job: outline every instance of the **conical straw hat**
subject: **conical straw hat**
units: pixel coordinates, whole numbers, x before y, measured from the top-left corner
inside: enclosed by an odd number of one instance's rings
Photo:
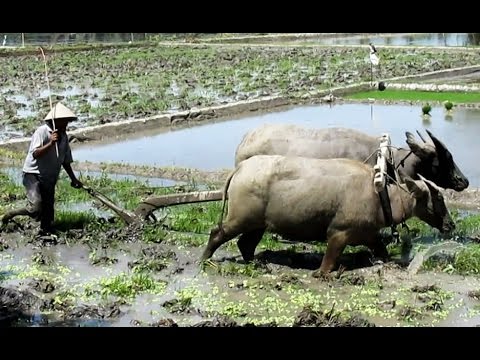
[[[55,104],[53,108],[47,115],[43,121],[50,120],[54,119],[52,120],[63,118],[67,118],[73,120],[77,119],[77,116],[69,109],[61,103],[60,102],[56,104]]]

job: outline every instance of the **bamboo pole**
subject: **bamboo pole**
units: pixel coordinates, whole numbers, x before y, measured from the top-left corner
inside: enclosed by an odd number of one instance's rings
[[[56,130],[55,121],[55,114],[53,110],[53,106],[52,102],[51,93],[48,75],[48,70],[46,58],[44,51],[42,47],[40,47],[44,62],[45,72],[46,79],[48,92],[49,94],[49,100],[50,108],[52,115],[52,120],[53,128],[54,132]],[[56,141],[55,146],[56,146],[56,150],[57,158],[59,157],[58,144]]]

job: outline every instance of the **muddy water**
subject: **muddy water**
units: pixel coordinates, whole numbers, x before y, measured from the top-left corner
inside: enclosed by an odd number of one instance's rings
[[[480,152],[480,143],[477,135],[480,131],[480,110],[471,108],[455,108],[449,117],[442,106],[432,107],[431,117],[426,119],[421,114],[421,106],[365,104],[339,104],[334,106],[324,105],[293,107],[286,110],[245,117],[236,117],[225,121],[172,131],[164,130],[138,134],[134,137],[118,142],[98,145],[92,143],[86,144],[74,145],[74,158],[79,161],[110,162],[128,163],[138,165],[163,166],[174,166],[213,170],[233,167],[235,150],[246,132],[265,123],[291,123],[306,127],[319,128],[341,126],[357,129],[373,135],[379,135],[386,131],[390,134],[393,145],[405,147],[405,130],[413,133],[417,130],[428,129],[447,145],[458,165],[470,180],[472,187],[480,187],[480,169],[477,165],[476,157],[471,155]]]
[[[117,181],[121,181],[123,180],[139,182],[148,186],[161,187],[167,187],[184,184],[182,182],[178,182],[170,179],[166,179],[153,177],[147,177],[135,175],[125,174],[110,173],[95,171],[87,171],[81,172],[75,171],[77,176],[83,179],[105,177]],[[0,171],[6,174],[17,184],[22,185],[22,172],[21,168],[4,167],[0,167]]]
[[[38,106],[32,98],[47,98],[51,93],[57,100],[61,100],[65,98],[70,99],[77,98],[83,104],[87,104],[92,108],[98,107],[101,103],[100,99],[105,95],[105,90],[89,86],[84,84],[84,85],[75,86],[69,85],[62,89],[58,88],[47,89],[37,90],[29,90],[27,95],[18,94],[14,88],[10,87],[6,87],[0,88],[0,91],[5,101],[17,104],[16,112],[16,116],[20,118],[35,116],[39,110],[35,108]],[[80,116],[78,120],[83,121],[88,120],[88,116]],[[72,123],[72,128],[75,128],[76,123]]]
[[[312,278],[310,269],[317,267],[322,254],[313,256],[308,247],[296,253],[257,250],[257,254],[267,260],[267,264],[249,272],[248,267],[233,257],[239,253],[236,248],[220,247],[214,258],[214,266],[201,270],[196,262],[203,247],[179,246],[169,244],[149,245],[140,243],[120,244],[101,253],[96,245],[97,255],[117,259],[115,263],[94,265],[91,260],[92,251],[85,245],[59,245],[40,248],[34,244],[16,245],[12,233],[3,237],[9,240],[10,248],[0,253],[0,265],[6,278],[2,283],[3,287],[16,287],[27,290],[42,299],[55,299],[67,290],[74,298],[72,305],[78,310],[86,306],[102,308],[108,300],[86,294],[86,288],[98,289],[99,281],[122,274],[133,275],[128,262],[140,259],[142,250],[147,248],[159,251],[172,251],[176,254],[164,270],[154,272],[151,276],[159,281],[167,281],[167,286],[159,293],[140,292],[134,298],[119,304],[120,313],[113,316],[85,316],[72,319],[57,312],[34,312],[29,319],[17,322],[15,326],[117,326],[150,325],[169,318],[180,326],[187,326],[211,319],[218,313],[231,318],[239,324],[276,322],[279,326],[290,325],[304,306],[312,306],[325,312],[333,308],[345,315],[358,314],[378,326],[477,326],[480,322],[479,301],[468,296],[468,292],[480,289],[480,280],[476,278],[429,272],[422,272],[413,277],[392,262],[386,265],[347,265],[359,262],[360,254],[345,254],[340,261],[348,267],[347,276],[337,280],[325,281]],[[47,279],[54,287],[53,291],[40,291],[34,284],[41,279]],[[169,308],[165,302],[188,299],[183,307]],[[48,261],[48,265],[40,265],[32,261],[40,255]],[[434,290],[414,290],[427,287]]]

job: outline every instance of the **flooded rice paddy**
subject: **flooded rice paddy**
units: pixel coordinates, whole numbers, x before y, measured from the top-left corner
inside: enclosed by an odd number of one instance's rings
[[[227,37],[222,34],[192,34],[180,33],[176,34],[154,33],[24,33],[0,33],[0,46],[45,45],[55,45],[95,43],[123,43],[153,40],[176,40],[183,41],[195,39],[199,42],[203,40],[228,42],[240,38],[248,42],[281,42],[285,36],[289,42],[294,33],[290,37],[283,33],[259,34],[231,34]],[[303,37],[299,33],[295,42],[313,42],[324,45],[353,45],[373,43],[380,45],[397,45],[430,46],[434,47],[443,46],[478,46],[480,42],[480,36],[476,33],[318,33],[317,35],[313,34]]]
[[[297,42],[307,42],[316,43],[324,45],[365,45],[372,43],[378,46],[430,46],[434,47],[445,46],[455,47],[472,46],[476,46],[480,45],[480,34],[470,33],[415,33],[413,34],[344,34],[328,36],[323,36],[316,38],[309,37],[295,40]]]
[[[257,249],[255,263],[244,264],[234,240],[222,246],[209,263],[199,264],[198,259],[220,214],[220,202],[174,206],[156,211],[158,222],[126,226],[108,210],[97,207],[88,195],[70,187],[64,173],[57,188],[56,236],[37,237],[38,223],[22,217],[0,228],[0,326],[478,326],[480,322],[480,232],[478,212],[451,210],[458,228],[452,234],[441,236],[421,222],[409,220],[407,228],[400,229],[402,241],[396,245],[386,236],[391,261],[383,264],[377,262],[366,248],[347,248],[332,276],[322,280],[311,277],[311,272],[319,266],[326,248],[325,243],[292,243],[267,233]],[[57,89],[64,89],[63,82],[70,84],[64,97],[71,100],[82,119],[76,126],[84,126],[92,116],[99,123],[184,108],[263,95],[318,90],[320,84],[326,88],[336,82],[349,83],[369,79],[368,63],[356,60],[363,52],[294,49],[276,51],[238,50],[214,50],[201,47],[192,51],[183,49],[136,51],[113,50],[89,53],[102,55],[91,72],[80,55],[78,69],[71,57],[59,55],[55,61],[71,63],[72,74],[62,73]],[[223,119],[202,126],[142,132],[98,144],[93,142],[71,144],[76,161],[115,162],[131,165],[174,166],[212,170],[232,168],[235,148],[247,131],[264,123],[294,123],[307,127],[349,126],[371,134],[390,133],[394,145],[405,146],[405,132],[428,128],[445,143],[474,188],[479,187],[480,175],[475,167],[479,113],[475,108],[458,107],[447,115],[443,108],[434,106],[430,118],[421,117],[421,105],[385,105],[377,103],[337,103],[331,106],[304,106],[260,114]],[[82,174],[91,186],[109,196],[126,209],[131,210],[143,199],[151,195],[202,189],[198,184],[178,185],[165,179],[119,175],[103,171],[104,165],[98,165],[99,172],[88,171]],[[20,96],[32,81],[39,81],[42,73],[38,70],[38,78],[25,77],[4,93],[8,96],[0,134],[5,140],[30,131],[19,126],[18,117],[36,116],[49,105],[45,98],[38,104]],[[414,50],[401,53],[411,65],[389,63],[383,70],[390,76],[477,63],[476,55],[438,56]],[[25,203],[18,168],[0,170],[0,213]],[[133,84],[126,78],[110,87],[99,84],[99,79],[113,79],[139,68],[146,70],[143,85]],[[163,75],[170,77],[161,87],[171,90],[161,94],[153,92],[160,82],[152,80],[149,56],[161,61]],[[413,273],[408,265],[433,244],[440,244],[441,251],[428,258]],[[323,63],[321,70],[316,66],[334,55],[348,54],[350,64]],[[85,89],[75,82],[80,71],[99,75],[88,79]],[[274,72],[263,70],[254,59],[270,64],[275,60]],[[112,73],[104,55],[121,63]],[[222,63],[227,67],[204,72],[210,65]],[[254,75],[255,83],[243,80],[243,72]],[[44,87],[34,85],[35,91],[45,97]],[[386,52],[387,57],[400,59],[399,53]],[[166,103],[152,102],[155,97],[165,97]],[[9,70],[22,77],[17,68],[6,65]],[[277,85],[288,73],[290,82]],[[192,74],[184,86],[186,68]],[[214,82],[226,76],[229,80],[223,84]],[[133,53],[137,55],[135,60],[123,61]],[[231,79],[227,69],[236,69]],[[96,112],[103,104],[106,113]],[[318,74],[323,71],[329,73],[321,79]],[[445,245],[455,243],[454,251]],[[10,82],[12,72],[4,78]],[[238,84],[233,90],[227,84]],[[291,61],[275,62],[287,58]]]
[[[0,67],[5,70],[0,74],[0,141],[32,134],[38,123],[49,111],[49,94],[54,102],[61,101],[78,115],[79,121],[71,124],[75,128],[141,118],[171,112],[279,95],[290,97],[370,80],[371,74],[368,48],[364,46],[348,47],[251,47],[247,46],[211,47],[204,45],[145,45],[136,47],[85,49],[77,51],[61,51],[47,54],[51,93],[46,84],[43,61],[40,53],[8,53],[0,58]],[[467,49],[439,50],[435,48],[383,48],[381,52],[382,59],[381,78],[403,77],[433,71],[475,65],[480,62],[480,53]]]

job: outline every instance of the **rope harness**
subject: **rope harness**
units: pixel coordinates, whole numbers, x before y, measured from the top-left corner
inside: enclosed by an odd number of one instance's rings
[[[399,170],[397,169],[401,166],[404,167],[405,165],[405,163],[404,163],[407,158],[414,152],[410,150],[406,156],[401,160],[400,160],[398,164],[395,168],[395,170]]]
[[[384,134],[380,143],[380,147],[363,162],[367,162],[374,154],[377,154],[377,164],[375,167],[375,172],[374,182],[379,198],[386,225],[390,227],[392,236],[396,244],[399,240],[399,234],[397,227],[394,223],[393,218],[391,203],[388,191],[388,185],[395,184],[403,190],[407,191],[399,185],[399,176],[397,170],[399,166],[404,166],[404,161],[412,152],[410,151],[395,167],[394,158],[391,149],[390,140],[388,134]],[[408,228],[405,222],[405,214],[403,214],[401,223],[403,228]],[[377,185],[382,182],[381,189]],[[381,166],[382,162],[386,166]],[[402,203],[402,210],[403,208],[403,201]],[[379,178],[383,180],[378,180]]]

